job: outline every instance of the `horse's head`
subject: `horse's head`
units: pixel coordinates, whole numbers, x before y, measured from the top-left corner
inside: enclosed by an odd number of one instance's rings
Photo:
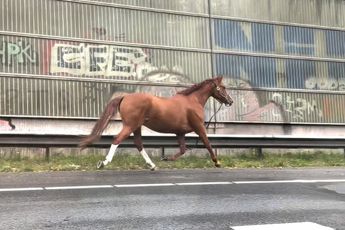
[[[231,106],[233,102],[232,98],[231,98],[227,92],[225,87],[223,83],[222,84],[223,77],[218,77],[214,79],[213,80],[214,86],[213,91],[211,95],[211,96],[215,98],[218,102],[223,103],[227,106]]]

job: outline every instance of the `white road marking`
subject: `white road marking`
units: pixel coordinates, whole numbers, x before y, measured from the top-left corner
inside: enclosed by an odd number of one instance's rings
[[[83,189],[89,189],[106,188],[113,188],[113,186],[111,185],[92,185],[90,186],[67,186],[51,187],[44,187],[44,189],[49,190],[66,190]]]
[[[230,229],[235,230],[293,230],[305,230],[309,229],[312,230],[335,230],[332,228],[323,226],[315,223],[309,222],[302,222],[300,223],[293,223],[277,224],[257,225],[240,226],[230,227]]]
[[[158,187],[171,186],[175,186],[175,184],[171,183],[158,183],[156,184],[127,184],[115,185],[113,186],[119,188],[134,187]]]
[[[176,185],[183,186],[188,186],[203,185],[225,185],[232,184],[232,182],[188,182],[186,183],[175,183]]]
[[[259,181],[233,181],[199,182],[192,182],[170,183],[152,183],[144,184],[146,183],[140,184],[126,184],[104,185],[98,185],[76,186],[67,186],[45,187],[34,187],[12,188],[0,188],[0,192],[28,191],[47,190],[65,190],[82,189],[113,188],[148,187],[152,187],[175,186],[189,186],[212,185],[221,185],[242,184],[246,185],[257,184],[277,184],[282,183],[280,184],[289,183],[338,183],[345,182],[345,179],[318,179],[320,180],[314,179],[316,180],[271,180],[263,181],[265,180]]]
[[[258,184],[283,183],[332,183],[341,182],[345,182],[345,179],[322,179],[320,180],[279,180],[261,181],[233,181],[234,184]]]
[[[2,188],[1,187],[0,192],[5,192],[20,191],[34,191],[43,190],[43,188],[41,187],[29,187],[25,188]]]

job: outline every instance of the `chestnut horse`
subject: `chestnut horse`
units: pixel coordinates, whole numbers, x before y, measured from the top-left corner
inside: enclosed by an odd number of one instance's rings
[[[180,148],[178,153],[165,160],[175,160],[180,156],[184,154],[186,150],[185,139],[185,134],[194,131],[200,138],[208,150],[213,161],[216,167],[220,167],[220,163],[212,149],[207,136],[204,124],[204,107],[209,97],[213,97],[219,102],[229,106],[234,102],[226,91],[225,87],[222,83],[222,77],[218,77],[203,81],[177,93],[177,94],[169,98],[163,98],[144,93],[135,93],[116,97],[110,100],[100,118],[96,123],[91,133],[80,142],[80,147],[84,148],[89,144],[99,139],[102,133],[107,126],[112,117],[116,114],[118,109],[121,116],[123,125],[122,129],[113,142],[107,155],[105,160],[98,162],[97,167],[100,168],[111,162],[118,145],[132,133],[134,134],[134,141],[135,145],[144,158],[151,170],[155,170],[155,165],[144,150],[141,135],[141,126],[143,125],[155,131],[165,133],[172,133],[176,134]]]

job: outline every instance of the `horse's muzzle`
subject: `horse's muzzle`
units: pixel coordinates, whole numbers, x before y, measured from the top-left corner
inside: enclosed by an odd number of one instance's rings
[[[225,106],[230,107],[233,103],[233,101],[228,95],[226,99],[228,100],[227,101],[225,104]]]
[[[232,105],[232,101],[231,103],[225,103],[226,108],[227,107],[230,107]]]

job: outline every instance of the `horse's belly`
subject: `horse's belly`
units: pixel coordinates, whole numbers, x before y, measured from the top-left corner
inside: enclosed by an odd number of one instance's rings
[[[157,132],[168,133],[188,133],[192,131],[191,127],[187,124],[181,123],[172,119],[167,120],[169,121],[155,120],[148,120],[144,122],[144,126],[148,127],[148,128]]]

